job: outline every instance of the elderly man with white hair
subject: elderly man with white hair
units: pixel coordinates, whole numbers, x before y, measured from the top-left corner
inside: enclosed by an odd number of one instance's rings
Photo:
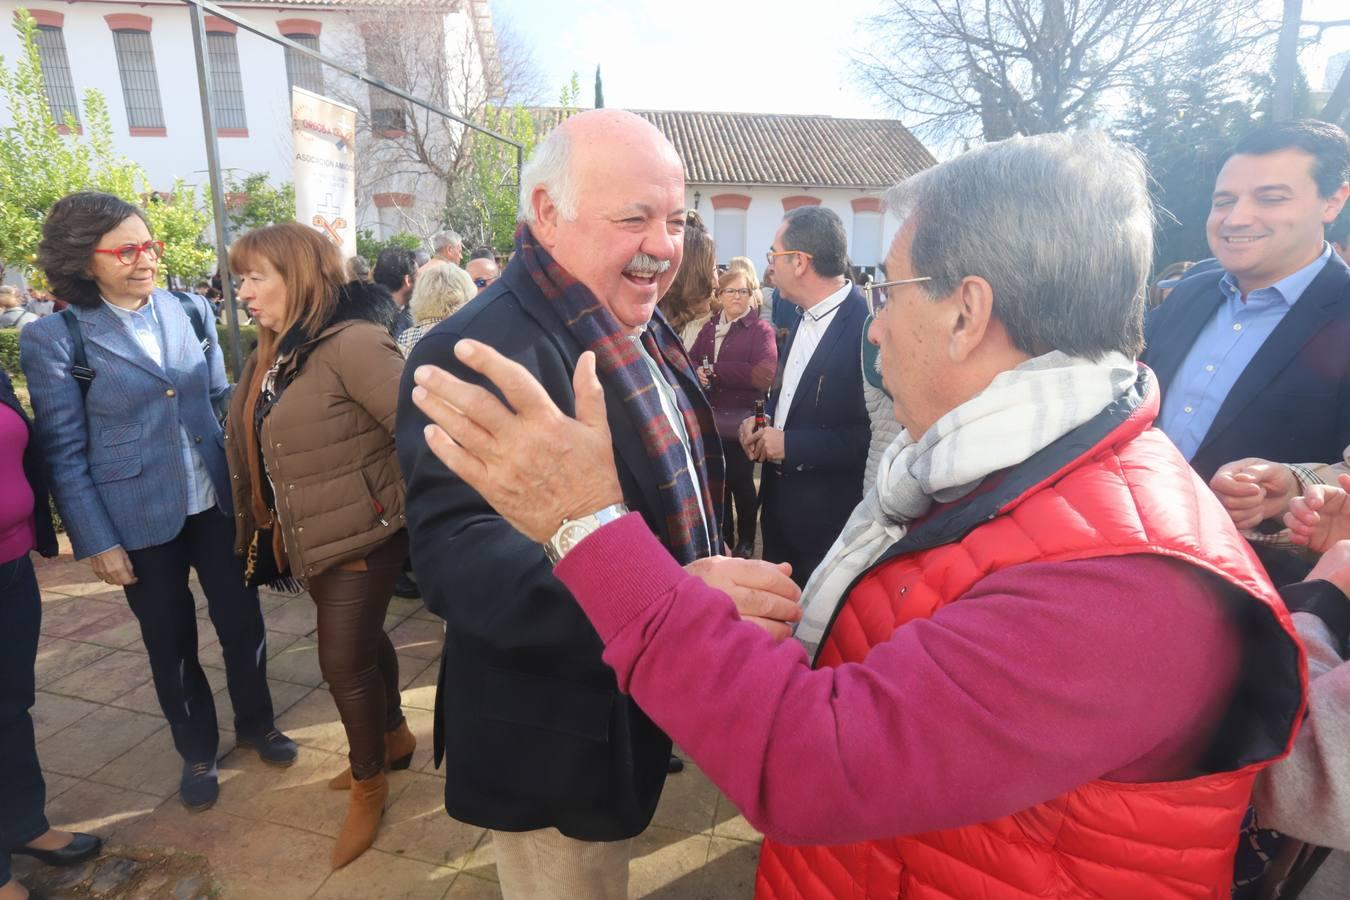
[[[432,258],[459,265],[461,261],[463,252],[463,241],[460,235],[453,230],[447,229],[433,235],[431,240],[433,251]]]
[[[1305,657],[1280,598],[1223,510],[1165,435],[1153,428],[1160,398],[1152,372],[1137,364],[1154,229],[1145,171],[1139,154],[1097,133],[1015,139],[983,147],[903,181],[889,197],[903,223],[885,261],[889,282],[873,287],[870,332],[902,431],[881,459],[876,481],[805,588],[799,642],[782,643],[739,619],[727,597],[677,566],[640,516],[609,516],[572,534],[554,571],[594,625],[620,684],[766,835],[756,886],[761,898],[902,897],[1178,898],[1227,896],[1239,829],[1257,773],[1288,751],[1304,707]],[[580,363],[575,406],[559,409],[522,366],[480,343],[461,341],[455,355],[491,392],[432,366],[416,367],[417,402],[432,415],[429,446],[523,534],[538,542],[622,498],[610,448],[611,398]]]
[[[574,380],[604,392],[618,491],[543,542],[524,535],[430,450],[410,374],[402,386],[396,441],[409,490],[407,514],[414,563],[426,607],[447,621],[437,699],[436,754],[446,759],[446,809],[455,819],[490,828],[501,888],[506,898],[626,898],[631,840],[650,823],[670,764],[671,741],[623,691],[601,657],[602,643],[569,591],[554,576],[553,561],[586,531],[635,509],[675,566],[732,593],[749,613],[783,637],[798,614],[795,589],[784,572],[762,561],[719,558],[722,455],[711,411],[678,338],[655,309],[681,263],[685,216],[683,167],[671,144],[650,123],[630,113],[607,108],[570,117],[539,144],[523,172],[516,253],[499,280],[418,341],[406,368],[445,367],[469,380],[477,377],[454,356],[457,345],[491,346],[526,369],[557,409],[579,411]],[[556,498],[523,480],[517,486],[539,509],[553,509]],[[558,531],[562,510],[547,513]]]

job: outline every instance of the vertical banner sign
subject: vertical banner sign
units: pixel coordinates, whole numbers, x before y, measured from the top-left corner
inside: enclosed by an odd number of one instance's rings
[[[301,88],[292,87],[292,121],[294,160],[294,178],[297,221],[313,227],[339,247],[345,260],[356,254],[355,159],[354,133],[356,125],[356,110]]]

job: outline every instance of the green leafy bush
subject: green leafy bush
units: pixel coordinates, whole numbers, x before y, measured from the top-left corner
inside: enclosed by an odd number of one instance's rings
[[[12,376],[21,376],[21,371],[19,363],[19,351],[18,330],[10,328],[0,329],[0,369]]]
[[[241,351],[241,359],[246,360],[256,346],[257,342],[257,326],[240,323],[239,328]],[[230,354],[229,329],[227,324],[217,323],[216,327],[219,344],[224,355],[227,377],[230,377]]]

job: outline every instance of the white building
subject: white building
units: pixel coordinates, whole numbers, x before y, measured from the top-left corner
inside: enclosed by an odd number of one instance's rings
[[[821,205],[838,213],[849,236],[849,253],[854,266],[870,269],[882,261],[900,223],[885,208],[881,196],[887,188],[937,162],[932,155],[899,121],[767,114],[640,111],[670,139],[684,160],[688,208],[698,210],[712,231],[720,265],[737,255],[749,256],[763,270],[764,258],[785,212],[799,206]]]
[[[155,189],[167,191],[178,177],[193,186],[207,183],[207,163],[188,5],[174,0],[143,0],[133,3],[102,0],[33,0],[24,4],[39,24],[39,48],[51,106],[60,120],[68,110],[80,118],[85,91],[98,88],[107,101],[117,150],[141,166]],[[392,142],[401,136],[399,103],[387,93],[366,88],[329,67],[214,16],[205,17],[215,96],[221,166],[239,179],[251,173],[266,173],[274,185],[292,180],[290,85],[297,85],[358,105],[368,141],[358,141],[358,153],[365,152],[357,196],[359,224],[381,235],[407,227],[408,207],[425,198],[428,207],[440,202],[442,191],[429,190],[407,165],[380,171],[381,140]],[[220,5],[276,34],[363,68],[393,84],[403,80],[373,52],[371,25],[413,21],[439,36],[446,55],[443,70],[468,74],[489,88],[497,68],[495,42],[487,0],[235,0]],[[20,50],[13,28],[0,28],[0,55],[13,60]],[[453,97],[431,97],[455,112]],[[5,0],[4,7],[17,10],[15,0]],[[415,94],[418,87],[399,83]]]

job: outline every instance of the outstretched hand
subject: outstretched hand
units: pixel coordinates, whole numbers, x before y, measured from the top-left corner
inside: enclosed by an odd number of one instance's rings
[[[777,640],[781,640],[791,634],[791,624],[801,620],[800,590],[790,577],[792,567],[786,563],[774,564],[764,561],[719,556],[697,560],[684,567],[687,572],[700,578],[706,583],[728,595],[735,604],[743,620],[757,624]]]
[[[1320,553],[1329,551],[1337,542],[1350,539],[1350,475],[1343,474],[1339,476],[1339,486],[1323,485],[1310,485],[1304,495],[1293,500],[1284,519],[1285,525],[1289,528],[1292,541]]]
[[[481,494],[512,526],[536,542],[545,543],[565,520],[585,516],[624,500],[614,461],[602,387],[596,374],[594,353],[582,353],[573,376],[577,417],[565,416],[527,369],[478,341],[461,339],[453,350],[459,361],[488,380],[505,397],[505,404],[487,389],[465,381],[436,366],[418,366],[412,400],[432,422],[423,430],[429,447],[443,463]]]

